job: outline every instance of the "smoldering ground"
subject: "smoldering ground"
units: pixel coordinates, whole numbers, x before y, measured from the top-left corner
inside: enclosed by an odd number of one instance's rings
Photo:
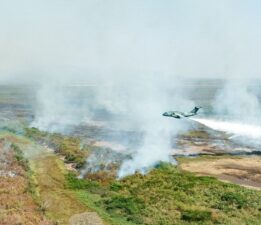
[[[171,144],[171,137],[179,132],[188,128],[190,124],[183,121],[178,121],[174,124],[162,117],[162,110],[168,110],[170,105],[173,107],[182,108],[186,110],[193,108],[194,103],[186,98],[186,93],[181,90],[179,83],[183,82],[176,79],[176,83],[169,83],[169,77],[162,78],[162,77],[152,79],[144,76],[134,81],[124,82],[115,80],[113,85],[107,86],[96,86],[90,90],[85,88],[75,95],[68,95],[69,91],[73,91],[70,87],[64,87],[58,90],[48,88],[48,92],[44,87],[40,92],[37,107],[39,111],[31,125],[50,132],[59,132],[66,133],[70,129],[70,125],[85,124],[95,121],[96,114],[100,109],[112,116],[102,120],[106,127],[113,124],[113,129],[133,131],[142,135],[141,145],[133,149],[129,149],[128,153],[131,155],[131,159],[123,162],[119,172],[119,177],[134,173],[136,171],[144,172],[160,161],[165,161],[174,162],[170,156]],[[90,94],[93,96],[87,100],[82,96]],[[119,137],[122,139],[129,139],[124,133]],[[172,89],[176,89],[174,96]],[[86,161],[89,162],[92,157]]]
[[[127,84],[119,80],[113,84],[105,86],[104,85],[92,87],[91,96],[87,101],[82,97],[90,95],[88,88],[86,93],[82,91],[78,95],[72,95],[70,100],[68,100],[68,87],[59,92],[49,89],[48,94],[55,96],[57,93],[65,99],[48,98],[44,95],[39,95],[45,99],[39,99],[39,104],[43,103],[48,99],[47,109],[52,105],[51,114],[57,115],[57,117],[50,117],[50,114],[42,114],[35,119],[43,122],[44,126],[38,128],[65,133],[69,131],[71,125],[84,124],[88,126],[88,123],[94,124],[101,121],[104,127],[112,127],[122,133],[116,138],[121,139],[121,143],[128,143],[129,138],[129,133],[123,131],[132,131],[141,136],[139,140],[140,144],[134,147],[127,144],[128,151],[122,153],[129,156],[127,160],[119,156],[115,157],[114,153],[104,154],[100,151],[98,155],[94,152],[86,161],[86,167],[82,172],[82,177],[86,171],[90,171],[92,167],[97,169],[115,162],[121,164],[118,174],[119,177],[131,174],[137,171],[144,173],[161,161],[175,162],[171,156],[173,145],[172,138],[190,128],[192,124],[187,120],[171,120],[161,116],[162,112],[169,109],[180,109],[188,112],[195,104],[190,97],[197,88],[189,90],[184,88],[185,81],[176,79],[176,83],[168,83],[169,77],[162,77],[152,80],[145,77],[139,77],[139,82],[133,81],[128,81]],[[192,118],[192,119],[209,127],[212,129],[227,133],[234,142],[245,145],[255,147],[259,146],[260,127],[253,123],[259,121],[256,117],[259,108],[258,95],[251,88],[247,82],[243,83],[231,80],[232,86],[240,87],[238,91],[233,91],[231,84],[227,82],[216,91],[215,98],[208,104],[213,104],[214,117],[210,115],[205,119],[201,112],[201,118]],[[100,117],[98,122],[96,114],[101,110],[110,115],[106,117]],[[242,112],[240,108],[244,106],[250,109],[252,113]],[[106,139],[113,142],[113,134],[107,134]],[[70,103],[77,96],[77,107]],[[230,102],[234,102],[236,98],[240,98],[234,108]],[[49,112],[40,106],[42,112]],[[76,108],[77,113],[73,113]],[[61,118],[57,124],[58,118]],[[72,118],[78,118],[73,121]],[[146,83],[144,79],[148,79]],[[71,112],[70,108],[74,108]],[[37,126],[37,123],[32,123]]]

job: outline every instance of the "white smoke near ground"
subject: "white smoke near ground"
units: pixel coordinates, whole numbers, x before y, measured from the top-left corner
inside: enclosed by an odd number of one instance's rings
[[[112,167],[116,165],[116,166],[120,163],[121,163],[124,158],[124,155],[120,154],[119,153],[109,149],[100,149],[98,150],[97,150],[86,159],[86,164],[84,168],[80,172],[79,178],[84,178],[85,175],[88,174],[97,172],[102,171],[111,171]]]
[[[101,83],[101,85],[95,85],[92,89],[92,97],[87,99],[85,94],[90,93],[84,89],[89,89],[88,85],[79,85],[84,91],[78,92],[69,86],[47,86],[40,89],[38,95],[35,119],[31,125],[43,130],[66,133],[70,127],[82,124],[86,124],[86,121],[95,124],[94,117],[97,109],[102,109],[116,117],[116,123],[113,123],[112,129],[135,131],[142,135],[142,144],[136,148],[129,149],[130,158],[123,160],[118,172],[119,178],[138,172],[145,173],[161,161],[175,163],[175,161],[171,156],[171,138],[189,128],[191,124],[186,120],[176,120],[168,118],[162,116],[162,112],[176,109],[182,111],[189,111],[195,106],[193,102],[189,100],[188,95],[183,89],[185,81],[175,78],[175,82],[168,82],[174,78],[173,76],[149,76],[141,75],[131,77],[127,76],[118,78],[108,76],[110,82],[103,83],[98,79],[94,80],[96,84]],[[261,136],[261,126],[256,125],[260,108],[257,95],[251,91],[249,82],[241,82],[230,80],[217,93],[213,103],[214,112],[218,115],[216,119],[202,118],[191,118],[196,121],[212,129],[230,134],[233,140],[239,143],[255,145],[259,144],[258,140]],[[89,157],[86,162],[87,165],[94,165],[97,169],[101,163],[101,158],[104,163],[110,164],[114,160],[110,158],[105,160],[101,157],[97,157],[95,154]],[[81,173],[82,178],[86,172],[90,171],[88,166]],[[110,120],[103,121],[107,126],[111,126]],[[122,134],[121,139],[127,139],[126,134]]]
[[[248,80],[244,79],[240,80],[235,79],[231,79],[227,81],[222,89],[218,91],[217,95],[213,104],[214,111],[219,115],[224,115],[229,116],[239,121],[257,122],[261,121],[259,117],[261,114],[261,109],[259,100],[257,95],[251,89],[251,85],[255,84],[255,80]]]
[[[192,120],[196,121],[212,129],[228,133],[228,134],[232,134],[236,135],[233,137],[240,136],[256,139],[257,139],[261,138],[261,126],[254,125],[243,123],[245,122],[233,121],[224,121],[216,119],[217,120],[211,119],[206,119],[192,118]]]
[[[230,135],[230,139],[238,143],[251,146],[256,147],[260,146],[261,142],[260,140],[261,136],[261,120],[259,116],[261,112],[261,108],[257,93],[252,90],[252,87],[255,81],[251,80],[247,80],[229,79],[224,85],[217,93],[212,105],[214,111],[215,117],[213,118],[192,118],[192,120],[196,121],[210,128],[215,130],[224,132]]]
[[[32,121],[31,126],[45,131],[52,132],[60,132],[64,133],[70,126],[74,126],[82,123],[85,118],[89,115],[89,111],[85,104],[85,100],[83,96],[76,92],[65,86],[53,85],[43,85],[38,91],[36,97],[36,103],[34,107],[35,113],[33,123]]]
[[[132,158],[123,162],[118,173],[118,177],[121,177],[132,174],[137,171],[144,173],[161,161],[168,162],[174,162],[171,156],[171,137],[185,130],[190,126],[184,121],[174,120],[161,116],[164,111],[176,109],[187,110],[194,106],[192,102],[186,99],[186,95],[181,89],[182,81],[176,80],[176,83],[169,83],[170,77],[163,78],[163,77],[151,79],[146,81],[144,77],[139,79],[139,83],[129,83],[129,87],[126,86],[121,89],[116,98],[110,98],[113,102],[120,103],[123,115],[126,119],[130,128],[142,132],[144,136],[143,143],[139,148],[132,151],[131,157]],[[174,91],[175,95],[170,93]],[[118,101],[118,96],[121,100]]]
[[[123,162],[118,173],[118,177],[121,178],[127,175],[131,175],[138,171],[144,174],[150,169],[160,162],[166,162],[175,163],[175,160],[171,156],[171,147],[170,143],[171,135],[171,129],[164,127],[163,129],[162,125],[156,129],[152,126],[146,133],[144,143],[132,156],[132,158]]]
[[[131,159],[124,161],[119,170],[118,175],[120,177],[132,174],[137,171],[144,173],[161,161],[168,162],[174,162],[171,156],[171,138],[179,132],[185,131],[189,126],[188,122],[180,120],[176,120],[162,116],[163,112],[176,109],[187,111],[192,109],[194,105],[192,101],[187,100],[187,94],[181,89],[184,82],[178,79],[174,82],[169,82],[172,77],[156,76],[154,77],[140,76],[133,79],[129,77],[118,79],[114,79],[114,83],[107,85],[97,85],[93,90],[93,96],[86,102],[82,91],[77,94],[72,94],[76,89],[68,87],[45,87],[39,90],[37,101],[35,119],[31,125],[42,130],[46,130],[50,132],[65,132],[73,125],[86,124],[86,120],[91,122],[97,109],[101,109],[105,110],[116,117],[113,129],[134,131],[141,134],[143,138],[139,147],[134,149],[130,149],[129,152]],[[128,138],[122,134],[121,139]],[[111,122],[110,119],[106,122]]]
[[[144,92],[142,86],[135,90],[134,96],[130,95],[129,94],[127,104],[130,104],[127,111],[128,119],[133,125],[135,124],[137,130],[141,130],[144,135],[143,144],[133,152],[130,160],[124,161],[119,171],[118,176],[121,177],[132,174],[137,171],[144,173],[161,161],[168,162],[174,162],[171,156],[171,137],[175,136],[178,132],[182,132],[190,126],[184,121],[175,120],[161,116],[163,112],[168,110],[172,110],[176,108],[186,110],[193,107],[193,103],[182,97],[182,94],[177,85],[176,96],[173,96],[168,93],[170,87],[175,88],[175,85],[169,85],[155,81],[152,86],[147,87]],[[186,108],[183,104],[187,104]]]

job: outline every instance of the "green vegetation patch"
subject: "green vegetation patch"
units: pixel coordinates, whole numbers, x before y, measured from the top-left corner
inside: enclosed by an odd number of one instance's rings
[[[81,190],[82,189],[90,191],[93,191],[98,189],[102,186],[97,182],[95,181],[91,181],[83,179],[78,179],[74,173],[70,172],[69,173],[64,176],[66,176],[67,186],[68,187],[71,189]]]
[[[125,178],[121,180],[115,180],[106,186],[102,184],[95,189],[102,189],[102,192],[90,190],[89,188],[91,180],[84,181],[80,181],[75,177],[72,179],[68,177],[69,181],[77,184],[70,188],[81,189],[81,199],[93,199],[93,204],[97,210],[113,218],[119,218],[127,223],[148,225],[193,224],[258,224],[261,219],[261,192],[244,188],[237,185],[230,184],[219,181],[215,178],[204,176],[200,177],[188,172],[180,171],[177,167],[164,163],[146,175],[137,174]],[[111,224],[125,224],[123,223],[111,222]],[[89,200],[86,204],[90,206]]]
[[[181,219],[187,221],[191,222],[192,221],[204,221],[211,220],[212,218],[212,213],[210,211],[202,210],[186,210],[181,213]]]
[[[83,167],[85,163],[86,158],[89,153],[89,149],[86,147],[82,148],[80,139],[75,137],[67,136],[55,133],[50,133],[41,131],[36,128],[26,128],[25,131],[25,135],[30,138],[39,143],[44,144],[52,148],[58,153],[65,157],[65,161],[68,163],[74,163],[76,164],[76,168],[79,169]]]
[[[245,194],[240,192],[239,193],[231,192],[225,192],[225,193],[221,195],[221,201],[224,203],[220,205],[222,206],[226,206],[234,208],[236,208],[240,209],[244,207],[247,207],[248,202],[247,200],[247,196],[243,195]]]
[[[105,200],[104,201],[106,209],[106,210],[110,211],[110,212],[119,210],[127,215],[131,215],[138,214],[140,211],[144,206],[144,202],[140,199],[137,198],[133,196],[129,197],[126,197],[122,195],[117,195],[115,196],[114,196]]]
[[[24,156],[24,153],[23,152],[18,145],[12,143],[11,146],[11,147],[13,150],[15,154],[15,158],[18,162],[25,170],[25,171],[29,171],[30,169],[28,158],[27,160]]]

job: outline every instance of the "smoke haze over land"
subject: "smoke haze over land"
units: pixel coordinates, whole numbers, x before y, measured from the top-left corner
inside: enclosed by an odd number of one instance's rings
[[[261,53],[260,39],[261,33],[259,28],[261,19],[260,13],[261,3],[256,0],[247,1],[235,0],[224,0],[218,1],[212,0],[188,1],[174,0],[157,1],[133,0],[129,1],[109,0],[78,0],[74,2],[57,0],[37,2],[32,0],[18,1],[3,0],[0,4],[1,31],[0,44],[1,49],[0,58],[1,82],[45,82],[51,79],[60,81],[66,79],[75,83],[98,83],[102,80],[112,82],[110,78],[131,76],[138,77],[147,74],[153,77],[163,74],[172,74],[172,80],[175,76],[192,78],[205,77],[209,78],[232,77],[258,77],[261,71],[259,60]],[[99,74],[100,79],[96,80]]]
[[[261,68],[259,60],[261,57],[260,2],[255,0],[250,1],[222,0],[179,1],[175,0],[158,1],[132,0],[127,1],[113,0],[101,0],[87,1],[79,0],[74,2],[57,0],[40,2],[31,0],[9,2],[5,0],[0,2],[0,23],[2,35],[0,37],[0,84],[28,84],[37,86],[36,102],[34,109],[34,120],[31,125],[52,132],[65,132],[71,126],[94,120],[98,111],[102,109],[120,119],[117,129],[137,130],[144,134],[143,145],[132,151],[132,159],[124,162],[119,172],[120,177],[138,171],[143,172],[160,161],[169,161],[171,136],[187,129],[190,125],[185,121],[171,121],[161,116],[162,112],[174,109],[185,111],[191,110],[195,103],[189,98],[189,94],[182,88],[186,80],[204,78],[220,78],[228,80],[218,93],[213,103],[215,112],[219,115],[226,114],[240,119],[248,115],[248,122],[261,122],[257,117],[260,113],[260,105],[255,91],[249,89],[249,83],[260,76]]]

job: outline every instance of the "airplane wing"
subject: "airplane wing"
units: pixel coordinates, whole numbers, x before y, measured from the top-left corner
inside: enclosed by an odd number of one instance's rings
[[[184,117],[184,114],[180,113],[175,113],[176,115],[180,117]]]

